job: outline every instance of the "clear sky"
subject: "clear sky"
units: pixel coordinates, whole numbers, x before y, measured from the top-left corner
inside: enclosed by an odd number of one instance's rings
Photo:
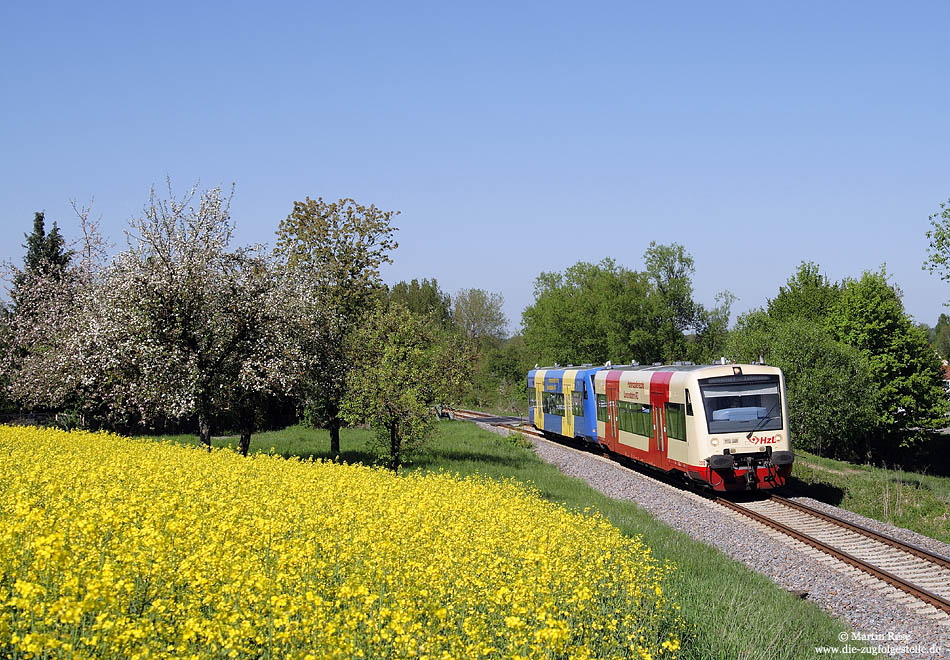
[[[467,286],[501,292],[515,330],[539,272],[609,257],[638,270],[649,241],[682,243],[696,259],[696,298],[709,306],[723,288],[738,296],[734,313],[765,304],[804,259],[818,262],[834,280],[886,265],[916,320],[933,324],[950,296],[950,286],[922,271],[929,217],[950,195],[950,4],[917,2],[515,3],[51,2],[10,0],[0,4],[0,258],[20,261],[35,209],[74,233],[70,199],[94,202],[106,233],[121,247],[126,220],[140,213],[152,184],[162,187],[167,174],[177,189],[237,184],[232,208],[239,243],[268,242],[297,199],[346,197],[401,211],[395,263],[383,271],[387,282],[434,276],[448,293]]]

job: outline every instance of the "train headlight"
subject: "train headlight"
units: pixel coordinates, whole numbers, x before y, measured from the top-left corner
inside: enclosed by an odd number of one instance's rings
[[[776,435],[775,433],[774,439],[776,444],[780,443],[783,441],[783,437],[781,433],[777,433]]]
[[[720,443],[719,439],[717,438],[713,438],[710,440],[710,444],[714,447],[718,447]]]

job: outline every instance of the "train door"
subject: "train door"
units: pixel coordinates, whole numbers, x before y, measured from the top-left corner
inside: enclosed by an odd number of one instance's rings
[[[667,454],[668,439],[666,424],[666,404],[669,399],[669,384],[673,372],[654,372],[651,378],[650,391],[651,408],[653,419],[653,434],[650,440],[649,453],[649,462],[662,469],[668,469]]]
[[[607,447],[612,451],[617,451],[618,443],[618,414],[619,382],[621,372],[608,372],[605,385],[605,391],[607,402],[606,441]]]
[[[534,384],[536,396],[536,403],[534,411],[534,417],[533,422],[535,427],[539,429],[543,429],[544,418],[543,403],[544,382],[545,370],[537,370],[534,379]]]
[[[573,395],[577,370],[565,370],[562,380],[562,389],[564,401],[564,418],[562,428],[562,435],[571,438],[575,438],[574,426],[573,403]]]

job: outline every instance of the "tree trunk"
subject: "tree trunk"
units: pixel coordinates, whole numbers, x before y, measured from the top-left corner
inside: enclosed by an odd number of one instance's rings
[[[330,452],[335,459],[340,456],[340,433],[341,421],[339,417],[339,408],[336,403],[328,400],[327,403],[328,427],[330,434]]]
[[[389,469],[397,473],[400,466],[401,442],[398,433],[398,422],[392,422],[390,425],[390,454]]]
[[[246,405],[242,410],[240,414],[240,439],[238,449],[242,456],[247,456],[249,448],[252,433],[254,432],[255,411],[254,407],[250,405]]]
[[[200,442],[208,448],[209,452],[211,451],[211,423],[207,416],[203,413],[199,413],[198,418],[199,436]]]

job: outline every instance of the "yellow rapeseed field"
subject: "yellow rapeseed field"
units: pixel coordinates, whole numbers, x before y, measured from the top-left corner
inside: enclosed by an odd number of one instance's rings
[[[545,501],[520,484],[440,474],[398,476],[368,467],[283,460],[272,455],[243,458],[229,450],[212,452],[104,434],[0,426],[0,657],[125,658],[496,658],[676,657],[685,627],[663,584],[672,567],[661,565],[638,539],[627,538],[597,515],[573,513]]]

